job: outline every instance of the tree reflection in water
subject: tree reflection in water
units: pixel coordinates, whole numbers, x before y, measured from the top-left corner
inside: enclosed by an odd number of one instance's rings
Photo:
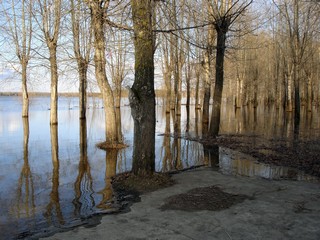
[[[51,143],[52,163],[53,163],[52,184],[52,189],[50,195],[50,201],[46,208],[46,213],[45,211],[44,215],[49,223],[55,225],[64,225],[65,223],[62,212],[60,204],[59,191],[59,156],[58,135],[58,127],[56,124],[52,124],[51,126],[50,124]],[[57,218],[58,222],[59,223],[56,222],[55,217]],[[55,207],[55,214],[53,211]]]
[[[18,184],[17,199],[17,217],[20,218],[24,215],[29,218],[35,216],[35,207],[34,190],[34,186],[32,174],[29,163],[29,118],[23,118],[23,158],[24,162],[21,171]]]
[[[19,232],[24,236],[45,228],[66,227],[80,222],[91,214],[109,212],[113,211],[112,205],[113,197],[111,182],[111,177],[118,173],[130,171],[131,167],[132,143],[132,130],[133,126],[129,107],[121,106],[122,119],[117,113],[117,118],[122,120],[123,133],[120,137],[122,126],[118,126],[119,139],[125,139],[131,147],[117,151],[108,150],[108,152],[95,148],[95,144],[104,136],[103,128],[104,116],[103,109],[99,108],[90,109],[88,113],[87,124],[83,121],[78,125],[78,114],[75,110],[61,111],[60,115],[64,121],[59,127],[59,148],[57,126],[50,126],[45,121],[49,115],[47,111],[35,112],[21,122],[21,116],[6,112],[0,116],[0,128],[4,129],[1,136],[0,186],[2,190],[1,199],[1,230],[8,235]],[[157,132],[161,134],[156,137],[156,166],[157,171],[172,171],[205,164],[212,167],[225,174],[251,176],[272,179],[288,178],[298,180],[313,180],[308,176],[284,167],[279,167],[260,163],[246,155],[242,155],[235,151],[221,147],[213,146],[207,146],[195,141],[190,141],[180,137],[185,135],[191,139],[202,139],[202,111],[190,111],[189,124],[185,108],[181,108],[181,116],[167,114],[163,106],[157,106]],[[261,154],[268,153],[268,142],[280,140],[284,147],[292,147],[298,135],[300,142],[305,140],[313,140],[317,143],[320,131],[319,111],[315,111],[311,114],[302,109],[299,130],[299,134],[294,134],[294,127],[293,114],[273,107],[260,106],[256,108],[243,107],[236,110],[231,106],[223,106],[219,134],[237,138],[247,137],[249,143],[254,147],[259,145],[264,138],[270,141],[264,142],[265,147],[259,150]],[[21,141],[23,133],[23,146],[13,145],[17,141]],[[309,150],[318,149],[318,145],[314,144]],[[43,98],[36,100],[42,102]],[[174,133],[176,138],[171,137]],[[16,166],[20,166],[17,171]],[[48,154],[50,150],[52,155]]]
[[[113,189],[112,186],[111,181],[112,183],[112,177],[116,176],[117,162],[118,149],[108,149],[106,153],[106,161],[105,182],[105,186],[101,191],[97,192],[102,195],[102,199],[100,203],[97,206],[97,208],[105,210],[112,209],[114,201]]]
[[[93,196],[93,192],[92,183],[93,182],[90,169],[90,165],[88,160],[87,149],[87,124],[86,119],[80,119],[80,157],[78,169],[78,175],[74,184],[75,193],[75,197],[72,201],[74,205],[74,212],[75,216],[86,217],[91,214],[91,210],[95,203]]]
[[[215,169],[219,169],[219,147],[218,145],[214,145],[206,146],[204,143],[203,147],[204,157],[204,164]]]
[[[115,200],[114,197],[113,190],[111,182],[112,182],[112,176],[113,178],[116,174],[119,149],[108,149],[106,152],[106,160],[105,181],[105,187],[101,191],[97,192],[102,195],[102,199],[98,205],[96,207],[103,210],[113,210]],[[119,139],[122,143],[123,139],[121,120],[121,115],[120,108],[116,108],[115,111],[116,111],[117,127],[116,125],[118,139]]]
[[[160,158],[162,159],[162,171],[165,172],[173,168],[172,162],[171,161],[172,157],[170,145],[170,138],[171,140],[170,133],[170,113],[165,113],[166,124],[165,125],[165,133],[163,137],[163,144],[161,148],[161,154]]]
[[[181,170],[183,167],[181,155],[181,137],[180,139],[181,131],[181,115],[177,114],[176,115],[174,111],[172,115],[173,116],[174,130],[174,137],[175,135],[173,142],[173,157],[175,157],[171,160],[175,161],[173,163],[174,170]]]

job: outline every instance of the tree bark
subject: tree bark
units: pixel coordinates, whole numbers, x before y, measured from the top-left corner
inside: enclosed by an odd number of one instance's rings
[[[208,132],[209,128],[208,129],[209,123],[209,111],[210,103],[211,87],[210,60],[209,53],[206,53],[204,64],[204,70],[205,74],[204,81],[204,95],[203,100],[202,119],[202,132],[204,136],[206,136]]]
[[[134,83],[129,93],[129,97],[132,116],[134,120],[134,138],[133,161],[132,172],[136,175],[147,175],[153,173],[155,170],[155,102],[154,79],[154,38],[152,28],[152,4],[150,0],[131,0],[134,30],[135,62],[135,78]]]
[[[50,59],[51,79],[51,86],[50,91],[51,95],[50,100],[51,98],[50,105],[50,124],[53,125],[58,124],[58,115],[57,111],[58,105],[58,72],[56,52],[56,44],[52,43],[53,44],[48,44],[49,48],[50,55]]]
[[[220,122],[220,113],[221,109],[222,97],[224,78],[224,58],[226,45],[226,35],[228,28],[229,24],[227,23],[225,19],[223,19],[222,23],[216,27],[217,33],[217,42],[216,65],[216,78],[214,91],[213,98],[212,113],[210,127],[210,135],[213,136],[217,136],[219,132]]]
[[[79,118],[82,119],[86,119],[87,98],[87,71],[88,67],[87,63],[81,63],[83,64],[78,64],[79,72],[79,113]]]
[[[200,67],[198,66],[196,66],[196,80],[195,95],[195,111],[196,111],[201,108],[199,100],[199,96],[200,82]]]
[[[312,103],[313,99],[312,95],[313,97],[312,87],[313,83],[312,85],[312,78],[311,76],[307,76],[308,80],[307,85],[307,111],[310,112],[312,111]]]
[[[22,63],[22,94],[23,102],[22,113],[22,117],[24,118],[29,116],[29,100],[27,86],[27,63]]]

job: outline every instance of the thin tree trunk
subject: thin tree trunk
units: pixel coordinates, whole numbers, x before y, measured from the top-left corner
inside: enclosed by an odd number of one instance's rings
[[[210,60],[209,53],[206,53],[204,65],[204,70],[205,74],[204,81],[204,95],[203,100],[202,119],[202,125],[203,123],[202,132],[205,137],[208,131],[209,121],[209,110],[210,104],[211,86],[210,67]]]
[[[210,103],[211,93],[212,77],[211,70],[212,62],[211,57],[213,52],[215,36],[215,30],[213,25],[210,25],[208,31],[207,44],[207,48],[205,53],[204,68],[205,73],[204,88],[203,107],[202,112],[203,110],[202,123],[202,130],[203,136],[207,136],[209,129],[209,113]],[[218,3],[216,2],[212,4],[208,1],[207,3],[208,11],[208,18],[209,20],[214,22],[214,16],[215,10],[213,4],[214,4]]]
[[[57,110],[58,106],[58,72],[56,52],[56,48],[55,44],[53,44],[49,46],[50,56],[51,79],[51,86],[50,109],[50,125],[54,125],[58,124],[58,114]]]
[[[176,84],[175,88],[176,104],[176,115],[181,115],[181,103],[182,93],[181,95],[182,89],[182,75],[181,77],[182,71],[182,63],[179,61],[175,70],[175,74],[174,77]]]
[[[166,70],[164,74],[164,78],[166,87],[166,113],[170,113],[171,99],[171,69],[170,71]]]
[[[199,89],[200,83],[200,68],[199,66],[195,67],[197,68],[196,71],[196,81],[195,96],[195,111],[196,111],[201,108],[199,100],[199,91],[200,87]]]
[[[307,111],[310,112],[312,111],[312,99],[313,101],[312,97],[313,93],[312,95],[312,77],[310,76],[308,76],[307,91]]]
[[[186,106],[189,110],[190,109],[190,105],[191,91],[191,77],[190,64],[190,60],[188,56],[188,60],[186,64],[185,71],[186,84],[187,92]]]
[[[22,94],[23,102],[22,113],[22,117],[24,117],[24,118],[29,116],[29,100],[27,86],[27,65],[26,63],[22,63]]]
[[[288,71],[287,82],[287,106],[286,111],[291,112],[293,111],[293,82],[292,71],[290,71],[292,70]]]
[[[294,0],[294,24],[293,28],[294,36],[294,48],[293,52],[294,56],[293,60],[294,84],[294,95],[295,95],[294,99],[295,109],[294,113],[294,117],[295,131],[297,128],[295,127],[300,125],[300,58],[300,50],[299,46],[300,48],[299,40],[300,42],[299,29],[299,5],[298,0]]]

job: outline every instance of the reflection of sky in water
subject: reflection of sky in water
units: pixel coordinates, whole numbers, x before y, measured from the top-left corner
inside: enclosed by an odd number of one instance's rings
[[[29,134],[26,159],[24,155],[24,130],[23,121],[20,114],[21,104],[19,97],[1,97],[0,102],[0,186],[1,190],[0,201],[0,222],[6,224],[0,227],[9,234],[10,231],[27,231],[26,225],[31,229],[37,228],[44,228],[48,226],[48,221],[45,217],[54,187],[53,173],[55,169],[53,165],[51,148],[49,98],[45,97],[36,97],[31,99],[29,122]],[[75,184],[80,173],[79,159],[81,159],[79,141],[80,143],[80,128],[77,102],[77,98],[60,98],[59,102],[58,147],[59,151],[58,156],[59,161],[58,176],[58,184],[59,202],[63,217],[67,220],[78,217],[74,213]],[[106,189],[106,172],[110,171],[106,164],[107,158],[106,152],[95,147],[96,143],[103,141],[105,137],[104,128],[104,111],[101,107],[102,105],[100,99],[90,99],[87,115],[87,156],[90,169],[90,178],[81,183],[82,194],[80,199],[86,203],[88,207],[80,213],[86,216],[92,214],[102,199],[102,190]],[[158,119],[156,129],[157,134],[156,141],[157,162],[156,167],[159,172],[163,169],[160,151],[183,151],[178,157],[182,159],[184,163],[179,165],[176,160],[172,161],[171,166],[180,168],[198,164],[199,158],[187,157],[195,150],[187,146],[187,141],[179,140],[179,147],[173,139],[168,137],[170,143],[168,148],[163,148],[163,137],[157,135],[164,132],[166,124],[165,118],[161,119],[163,108],[157,108]],[[116,173],[130,171],[132,163],[133,124],[129,106],[124,106],[121,110],[122,131],[125,143],[130,146],[120,151],[116,160]],[[50,218],[58,218],[52,206]],[[197,145],[200,150],[201,144],[188,142],[188,145]],[[59,224],[57,220],[51,219],[53,224]],[[171,158],[177,158],[173,153]],[[90,185],[90,190],[86,189]]]
[[[24,157],[24,127],[20,112],[22,100],[18,97],[0,97],[0,205],[0,223],[6,223],[0,228],[9,233],[12,229],[22,231],[26,230],[26,225],[30,229],[48,227],[47,219],[44,218],[53,188],[53,168],[49,119],[51,113],[48,109],[50,105],[49,97],[36,97],[31,99],[29,122],[29,129],[28,154]],[[89,216],[102,199],[102,190],[106,189],[106,173],[110,172],[110,167],[106,163],[112,161],[105,151],[96,148],[95,144],[104,140],[104,114],[101,101],[96,98],[89,98],[89,108],[87,114],[87,156],[90,176],[86,175],[80,185],[81,191],[82,210],[78,215],[74,213],[75,186],[78,178],[83,170],[80,163],[83,157],[80,153],[80,126],[78,118],[78,100],[74,98],[59,98],[58,146],[59,152],[59,201],[63,216],[66,220],[77,218],[81,215]],[[185,133],[187,126],[185,106],[182,107],[181,122],[172,115],[166,118],[165,109],[161,106],[157,106],[156,111],[157,118],[156,127],[156,171],[166,171],[184,168],[215,161],[220,167],[220,171],[227,174],[243,175],[275,179],[285,177],[290,174],[299,179],[306,179],[299,173],[294,173],[289,169],[274,167],[268,165],[258,164],[253,160],[247,159],[227,150],[218,150],[219,160],[214,160],[206,155],[201,144],[183,139],[175,139],[165,136],[158,136],[169,130],[172,134],[176,130],[174,126],[178,127],[178,132]],[[290,121],[282,122],[283,113],[277,114],[271,109],[267,110],[272,119],[266,119],[263,110],[259,109],[256,115],[249,112],[240,111],[236,112],[232,108],[229,112],[225,107],[222,114],[221,133],[252,133],[263,134],[267,136],[280,136],[290,137],[292,127]],[[115,171],[119,173],[131,170],[132,161],[133,125],[129,106],[122,106],[121,111],[122,131],[125,143],[130,146],[118,152]],[[319,137],[319,118],[315,114],[312,119],[301,120],[302,135],[312,138]],[[201,113],[196,114],[192,108],[190,115],[189,135],[195,137],[201,133]],[[31,204],[31,197],[27,198],[27,185],[33,190],[34,208]],[[28,176],[28,167],[32,173]],[[51,217],[56,217],[55,213]]]

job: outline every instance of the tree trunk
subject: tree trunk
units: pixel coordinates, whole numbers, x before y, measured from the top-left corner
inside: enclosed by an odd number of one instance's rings
[[[197,65],[196,74],[196,81],[195,96],[195,111],[196,111],[201,108],[199,101],[199,93],[200,77],[200,69]]]
[[[79,67],[80,76],[79,89],[79,118],[81,119],[85,119],[86,117],[87,99],[87,73],[88,65],[85,63],[83,63],[78,65]]]
[[[120,108],[116,108],[116,119],[117,127],[117,131],[119,142],[123,142],[122,126],[121,117],[121,112]]]
[[[191,96],[190,91],[190,77],[188,76],[186,80],[187,84],[187,96],[186,105],[187,119],[186,132],[189,132],[190,118],[190,99],[191,97],[190,94]]]
[[[116,80],[115,93],[115,106],[116,108],[120,108],[121,104],[121,83],[120,76],[116,77],[119,79]]]
[[[293,111],[293,82],[292,71],[290,71],[292,70],[288,71],[287,82],[287,106],[286,111],[291,112]]]
[[[237,78],[237,94],[235,107],[237,108],[241,108],[243,106],[243,102],[242,98],[243,94],[243,81],[239,75]]]
[[[224,61],[226,36],[227,28],[229,26],[217,26],[217,42],[216,65],[216,78],[213,98],[212,113],[211,121],[210,126],[210,132],[211,136],[217,136],[219,132],[220,122],[220,116],[222,97],[223,88],[224,76]],[[222,24],[228,24],[226,23],[222,22],[224,23]]]
[[[92,20],[92,24],[94,35],[94,42],[95,52],[94,56],[95,68],[95,73],[96,77],[102,96],[104,105],[105,113],[106,139],[109,144],[117,143],[119,142],[116,125],[116,118],[114,106],[114,100],[112,90],[108,82],[106,74],[106,62],[105,51],[106,43],[104,33],[106,9],[100,6],[99,3],[94,2],[90,4],[91,10]]]
[[[294,36],[294,48],[293,52],[294,56],[293,58],[294,84],[294,95],[295,95],[294,99],[295,109],[294,113],[294,117],[295,131],[297,128],[295,127],[300,125],[300,59],[298,58],[301,58],[300,54],[301,48],[300,50],[299,22],[299,2],[298,0],[294,0],[294,24],[293,28]]]
[[[165,74],[164,72],[164,77],[166,88],[166,113],[170,113],[171,99],[171,70],[166,70]]]
[[[312,77],[310,76],[306,76],[308,77],[307,88],[307,111],[310,112],[312,111],[312,99],[313,101],[312,95],[313,97],[312,90]]]
[[[50,125],[54,125],[58,124],[58,109],[57,111],[58,105],[58,72],[56,52],[56,44],[52,44],[49,46],[50,58],[51,78],[51,84],[50,111]]]
[[[209,110],[210,104],[211,86],[210,67],[210,60],[209,53],[206,53],[204,65],[205,76],[204,79],[204,95],[203,100],[202,119],[202,132],[204,136],[206,136],[208,132],[209,120]]]
[[[299,75],[299,71],[298,66],[295,66],[294,73],[294,103],[295,107],[294,114],[294,131],[296,136],[299,132],[300,120],[300,87],[299,80],[300,82]]]
[[[154,79],[154,38],[152,28],[152,4],[150,0],[131,0],[134,30],[135,62],[135,78],[134,83],[129,93],[129,97],[132,116],[134,120],[134,137],[133,160],[132,170],[135,175],[147,175],[153,173],[155,170],[155,102]]]
[[[22,112],[22,116],[23,118],[28,117],[29,113],[29,100],[27,86],[27,63],[22,63],[22,95],[23,103]]]
[[[182,94],[181,96],[182,88],[182,75],[181,77],[182,71],[182,64],[179,58],[179,61],[175,70],[174,77],[175,83],[176,83],[175,87],[176,105],[175,111],[176,115],[181,115],[181,102]]]

